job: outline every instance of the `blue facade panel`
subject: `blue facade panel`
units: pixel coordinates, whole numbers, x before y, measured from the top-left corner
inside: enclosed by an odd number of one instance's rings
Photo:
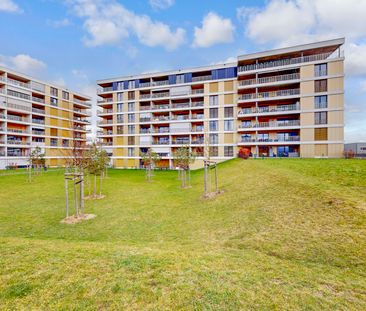
[[[117,90],[117,83],[119,82],[113,82],[112,85],[113,91]]]
[[[128,81],[124,81],[123,84],[124,82],[124,89],[128,89]]]
[[[185,73],[184,76],[184,81],[185,83],[189,83],[192,82],[192,73]]]
[[[169,75],[169,84],[176,84],[176,75]]]

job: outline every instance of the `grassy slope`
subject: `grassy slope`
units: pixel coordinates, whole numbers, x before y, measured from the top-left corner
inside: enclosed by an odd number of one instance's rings
[[[176,172],[157,172],[153,183],[146,183],[142,171],[111,171],[110,176],[105,182],[106,199],[87,203],[87,212],[98,214],[97,219],[74,226],[61,225],[58,221],[64,217],[64,201],[63,179],[60,172],[51,172],[46,176],[41,176],[31,185],[21,176],[0,177],[0,309],[157,309],[310,309],[366,309],[366,160],[272,160],[235,160],[222,164],[219,168],[220,186],[225,192],[213,201],[202,201],[202,171],[193,172],[191,189],[179,190]]]

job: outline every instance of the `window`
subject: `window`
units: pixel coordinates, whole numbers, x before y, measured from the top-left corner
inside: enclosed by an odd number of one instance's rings
[[[57,97],[58,97],[58,90],[55,88],[51,87],[50,90],[51,95]]]
[[[135,98],[135,92],[133,91],[129,92],[128,93],[128,100],[134,100]]]
[[[69,93],[65,91],[62,91],[62,98],[66,100],[69,100]]]
[[[119,92],[121,93],[117,93],[117,101],[123,101],[123,92]]]
[[[317,66],[316,64],[314,68],[315,70],[315,76],[317,77],[322,76],[326,76],[327,74],[327,64],[317,64]]]
[[[128,139],[128,145],[135,145],[135,137],[133,136],[129,136]]]
[[[135,134],[135,126],[133,125],[128,125],[128,134]]]
[[[122,112],[123,110],[123,105],[124,104],[120,103],[118,104],[117,105],[117,112]]]
[[[212,106],[217,106],[219,105],[218,100],[218,95],[213,95],[215,96],[210,96],[209,99],[209,105]]]
[[[218,155],[218,147],[209,147],[209,152],[210,156],[217,157]]]
[[[128,87],[130,89],[136,88],[135,87],[135,80],[131,80],[130,82],[129,80]]]
[[[219,143],[219,139],[218,134],[210,134],[209,136],[209,140],[210,144],[217,144]]]
[[[62,146],[65,147],[69,147],[69,140],[63,139],[62,142]]]
[[[133,157],[135,155],[135,151],[134,148],[128,148],[128,155],[129,157]]]
[[[323,109],[327,108],[327,95],[322,95],[324,96],[316,96],[314,97],[315,105],[315,109]]]
[[[117,126],[117,134],[123,134],[123,126]]]
[[[135,103],[134,102],[130,102],[129,104],[128,102],[128,111],[130,111],[130,112],[135,110]]]
[[[233,107],[225,107],[224,110],[224,117],[227,118],[232,118],[233,116]]]
[[[209,109],[210,117],[211,118],[218,118],[218,108],[211,108]]]
[[[117,82],[117,90],[123,90],[124,88],[124,82]],[[120,94],[122,94],[121,92]]]
[[[225,120],[224,123],[224,131],[233,131],[233,120]]]
[[[123,115],[122,114],[118,114],[117,117],[117,123],[123,123]]]
[[[58,99],[56,98],[51,97],[50,100],[51,105],[56,106],[58,106]]]
[[[327,112],[315,112],[314,116],[315,120],[314,119],[315,124],[319,125],[322,124],[327,124]]]
[[[234,151],[234,150],[233,146],[225,146],[224,149],[224,156],[227,157],[233,157]]]
[[[135,122],[135,114],[128,114],[128,123],[131,123]]]
[[[315,92],[327,92],[327,80],[318,80],[314,81],[314,84]]]
[[[51,138],[50,142],[51,146],[57,146],[58,144],[58,139],[54,138]]]
[[[182,73],[181,75],[177,75],[176,78],[176,82],[177,84],[184,83],[184,76]]]
[[[321,141],[326,140],[328,139],[328,135],[327,135],[328,133],[327,128],[315,128],[314,131],[314,140],[317,141]]]
[[[212,131],[218,131],[218,121],[210,121],[209,124],[209,130]]]

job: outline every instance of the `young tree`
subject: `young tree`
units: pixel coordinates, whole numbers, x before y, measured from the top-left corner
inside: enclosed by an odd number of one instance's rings
[[[45,164],[45,154],[43,153],[42,152],[41,148],[37,146],[36,148],[29,153],[28,160],[28,181],[31,182],[32,182],[32,169],[35,168],[39,171],[41,167]]]
[[[148,148],[147,152],[143,153],[144,152],[141,152],[141,156],[143,164],[146,170],[146,180],[150,182],[151,180],[152,182],[152,170],[155,166],[155,165],[160,159],[159,155],[153,151],[152,150],[151,148]]]
[[[181,180],[181,188],[185,188],[190,186],[190,164],[194,162],[196,157],[196,154],[190,150],[189,146],[184,146],[177,149],[173,156],[175,165],[179,168],[178,173]],[[187,171],[188,173],[188,184],[187,181]]]
[[[86,157],[87,161],[85,161],[86,165],[86,169],[89,174],[94,175],[94,186],[93,197],[98,199],[97,192],[97,176],[101,177],[100,178],[99,187],[99,198],[103,197],[102,196],[102,183],[103,173],[110,160],[108,155],[106,151],[100,148],[97,144],[93,143],[89,148],[89,149],[86,153]]]

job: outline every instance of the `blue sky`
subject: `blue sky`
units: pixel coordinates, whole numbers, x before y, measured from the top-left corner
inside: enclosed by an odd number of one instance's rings
[[[209,0],[204,1],[182,0],[137,0],[133,1],[99,0],[0,0],[0,21],[1,33],[0,64],[32,75],[42,79],[47,79],[94,96],[95,80],[137,73],[197,66],[222,62],[245,53],[343,36],[346,37],[346,141],[366,140],[366,0],[269,0],[265,1]]]

